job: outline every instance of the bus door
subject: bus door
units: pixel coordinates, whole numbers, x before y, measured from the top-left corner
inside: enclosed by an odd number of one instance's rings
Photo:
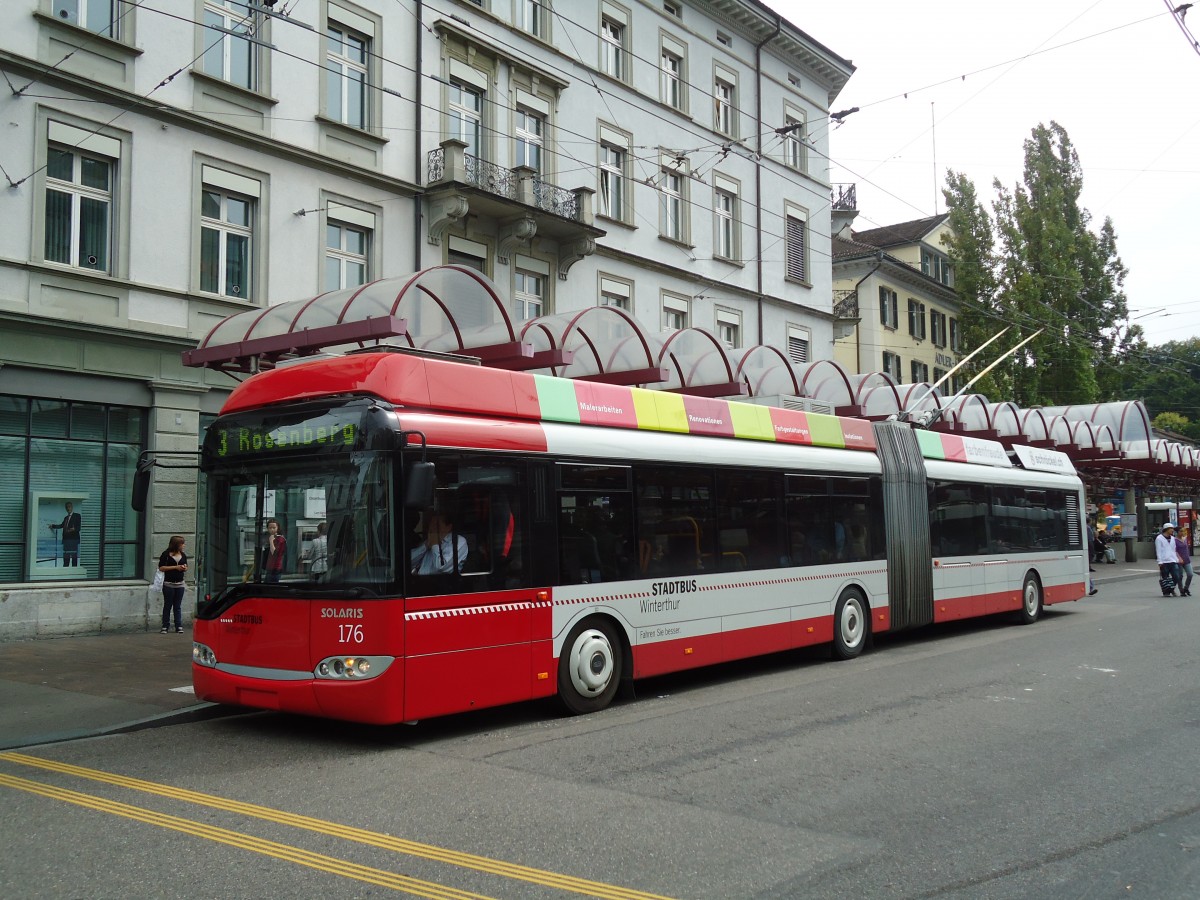
[[[982,603],[982,595],[986,592],[988,576],[981,561],[974,558],[988,551],[987,520],[988,500],[986,486],[976,484],[938,481],[930,483],[930,526],[931,548],[935,564],[933,569],[937,620],[951,619],[984,612],[973,607]]]

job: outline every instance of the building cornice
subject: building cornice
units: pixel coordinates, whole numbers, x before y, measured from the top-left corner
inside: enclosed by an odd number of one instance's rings
[[[942,283],[889,254],[876,251],[841,257],[833,262],[833,280],[837,281],[841,277],[849,277],[849,272],[839,276],[839,270],[848,270],[853,266],[863,263],[881,262],[880,273],[885,273],[896,280],[920,289],[944,302],[959,303],[957,292],[953,288]]]
[[[49,86],[74,92],[87,99],[110,104],[119,109],[126,109],[160,122],[215,136],[222,140],[283,159],[351,178],[400,195],[417,196],[423,192],[422,186],[416,183],[338,161],[320,153],[227,125],[192,111],[156,101],[71,74],[52,69],[26,57],[0,49],[0,63],[10,71],[34,78]],[[73,98],[64,98],[68,103]]]

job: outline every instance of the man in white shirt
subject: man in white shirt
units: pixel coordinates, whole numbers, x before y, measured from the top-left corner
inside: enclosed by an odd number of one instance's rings
[[[1160,570],[1160,584],[1163,589],[1163,596],[1176,596],[1174,587],[1181,582],[1181,572],[1174,540],[1175,524],[1171,522],[1165,522],[1162,527],[1160,533],[1155,539],[1156,560]],[[1166,586],[1168,577],[1171,581],[1172,587],[1168,590]]]
[[[468,551],[468,545],[465,537],[455,534],[453,528],[453,515],[449,510],[425,510],[423,517],[425,541],[412,549],[410,556],[410,571],[417,575],[444,574],[461,571]]]

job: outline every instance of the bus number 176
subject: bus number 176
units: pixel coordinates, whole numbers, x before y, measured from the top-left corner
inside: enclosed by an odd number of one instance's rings
[[[344,643],[354,643],[361,644],[364,640],[363,627],[359,624],[339,624],[339,642]]]

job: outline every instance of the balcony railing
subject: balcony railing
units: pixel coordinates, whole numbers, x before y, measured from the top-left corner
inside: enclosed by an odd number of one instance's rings
[[[428,183],[432,185],[445,180],[457,180],[496,196],[528,204],[559,217],[578,221],[582,220],[579,193],[556,186],[537,177],[533,169],[509,169],[468,154],[456,154],[458,147],[444,146],[429,152],[427,165]],[[456,167],[453,163],[456,155],[461,157],[460,175],[456,178],[453,173]],[[532,189],[528,196],[521,188],[527,179]],[[451,154],[451,165],[447,165],[447,149]]]
[[[848,184],[833,184],[831,187],[831,208],[834,210],[857,210],[856,191],[856,183]]]
[[[834,290],[833,295],[833,313],[837,318],[850,319],[859,317],[858,302],[858,296],[856,290]]]

